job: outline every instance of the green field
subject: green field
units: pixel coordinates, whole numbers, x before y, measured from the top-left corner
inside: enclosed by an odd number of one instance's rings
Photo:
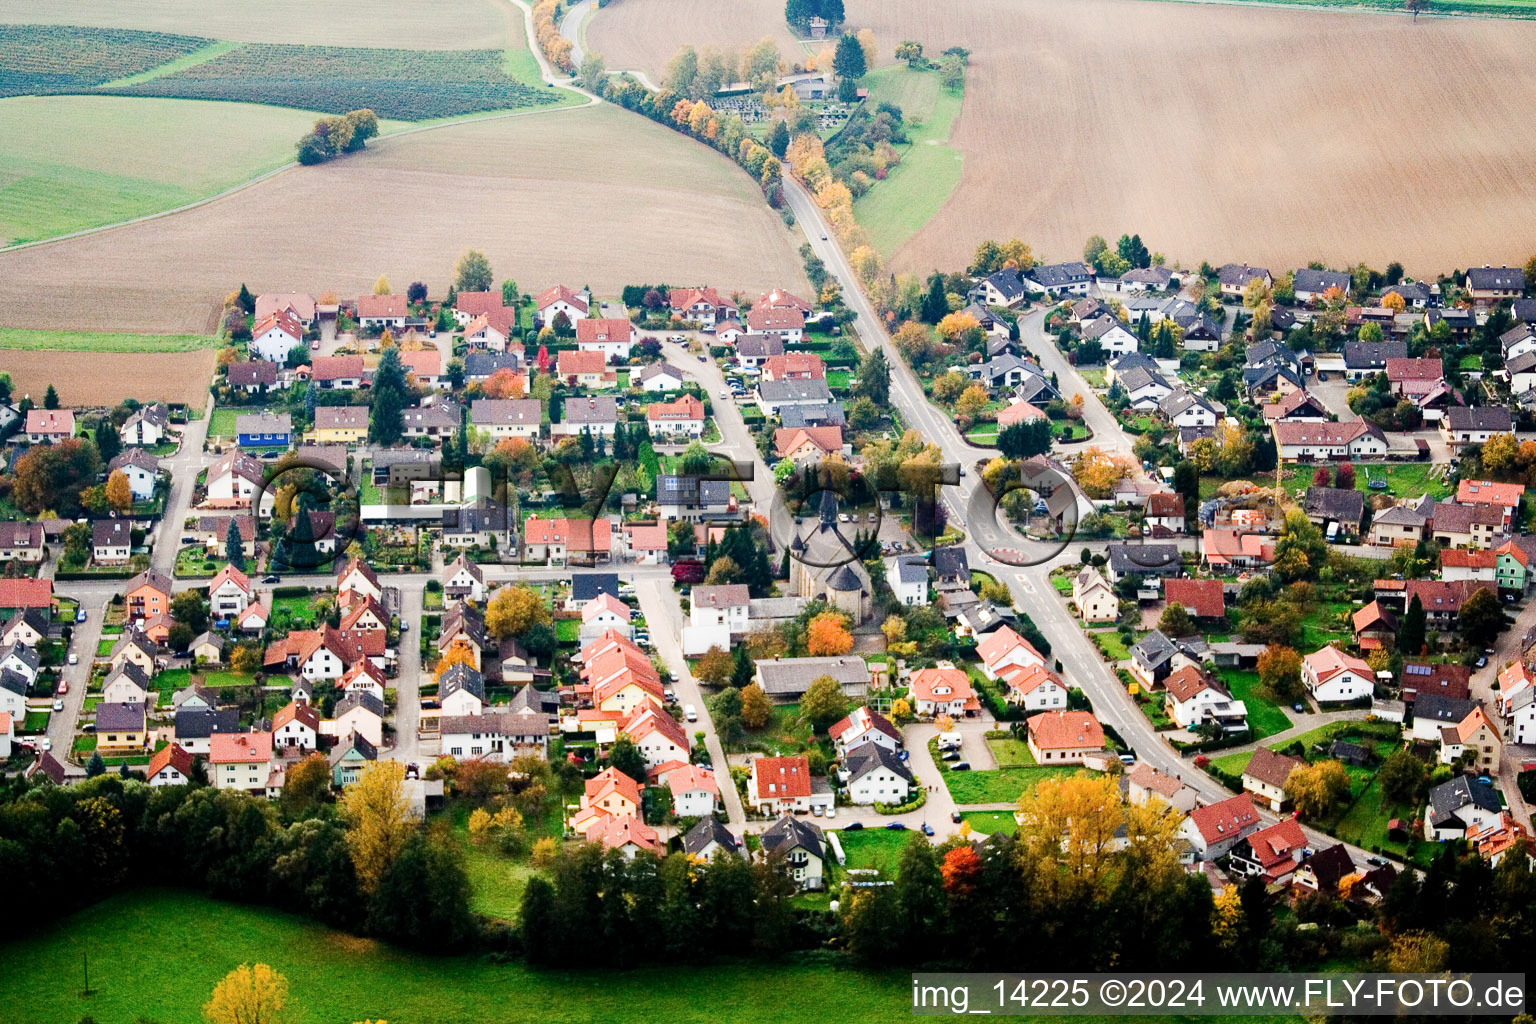
[[[88,28],[73,25],[0,25],[0,96],[70,92],[97,87],[107,82],[141,74],[206,46],[211,41],[196,37],[153,32]]]
[[[145,890],[110,899],[33,938],[2,947],[8,968],[0,974],[0,996],[16,1024],[74,1024],[87,1014],[101,1024],[128,1024],[138,1018],[170,1022],[196,1022],[214,984],[240,963],[267,963],[287,977],[298,1024],[332,1024],[369,1019],[426,1024],[493,1024],[497,1022],[582,1022],[648,1019],[703,1023],[721,1020],[721,1007],[730,1006],[729,1019],[744,1024],[820,1019],[885,1022],[908,1012],[911,975],[901,972],[863,972],[826,966],[796,967],[745,964],[696,969],[654,969],[612,973],[540,972],[475,956],[443,957],[399,951],[377,942],[331,931],[300,918],[256,907],[220,903],[190,892]],[[173,949],[196,950],[193,956],[145,957],[145,943],[151,936]],[[92,996],[80,996],[80,952],[89,951]]]
[[[913,837],[922,835],[913,829],[889,830],[882,828],[867,828],[862,830],[838,832],[838,837],[846,856],[845,868],[856,869],[878,869],[888,877],[896,876],[902,852]]]
[[[210,417],[207,434],[211,438],[217,437],[234,439],[237,417],[244,411],[237,407],[217,407]],[[254,412],[259,410],[250,410]]]
[[[942,775],[951,795],[958,805],[1013,802],[1040,782],[1053,777],[1069,776],[1083,770],[1079,764],[1046,767],[1011,768],[957,772],[945,770]]]
[[[296,139],[310,127],[315,114],[275,107],[165,99],[133,100],[104,96],[26,96],[0,100],[0,132],[8,141],[0,153],[0,244],[30,241],[150,214],[205,198],[293,160]]]
[[[194,335],[147,335],[54,331],[26,329],[0,328],[0,350],[45,350],[56,351],[150,353],[185,352],[218,347],[220,343],[216,338]]]
[[[873,245],[887,257],[918,231],[939,211],[961,180],[963,158],[961,152],[948,144],[953,122],[961,110],[962,92],[943,88],[939,73],[915,71],[902,64],[878,69],[865,77],[872,105],[888,101],[902,109],[911,143],[901,151],[901,162],[853,204],[856,220],[867,229]]]
[[[333,113],[368,107],[381,117],[417,121],[486,111],[540,106],[556,102],[556,92],[509,76],[505,51],[499,50],[428,51],[250,43],[183,70],[113,90],[115,94],[260,103]]]

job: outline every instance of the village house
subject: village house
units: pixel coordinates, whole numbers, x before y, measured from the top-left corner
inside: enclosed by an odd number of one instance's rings
[[[1496,827],[1503,809],[1497,793],[1492,786],[1465,775],[1460,775],[1430,789],[1424,817],[1424,838],[1432,842],[1442,842],[1465,838],[1468,831],[1475,830],[1481,832]]]
[[[145,768],[145,777],[150,787],[155,788],[166,786],[191,784],[193,776],[193,755],[175,743],[169,743],[153,754]]]
[[[909,681],[914,713],[922,717],[936,717],[942,713],[956,719],[972,715],[980,710],[980,703],[965,672],[953,667],[924,668],[912,675]]]
[[[1284,792],[1286,782],[1294,769],[1307,765],[1305,761],[1281,754],[1269,748],[1261,746],[1255,749],[1241,775],[1242,788],[1270,810],[1280,813],[1289,810],[1289,801]]]
[[[142,702],[117,704],[103,702],[96,707],[96,750],[106,755],[119,754],[136,754],[142,752],[146,743],[146,704]]]
[[[1353,459],[1384,456],[1387,451],[1387,442],[1380,428],[1363,420],[1332,423],[1314,422],[1276,421],[1271,426],[1281,461],[1287,462]]]
[[[1503,266],[1499,267],[1485,266],[1469,268],[1466,273],[1466,285],[1468,294],[1476,307],[1488,307],[1507,300],[1520,299],[1525,287],[1525,275],[1521,268]]]
[[[1262,280],[1265,290],[1273,287],[1273,278],[1269,271],[1265,268],[1234,264],[1222,265],[1218,272],[1219,293],[1224,302],[1241,299],[1249,283],[1254,280]]]
[[[271,736],[273,748],[317,750],[320,724],[320,713],[310,704],[291,702],[273,714]]]
[[[471,404],[470,420],[471,425],[497,439],[516,437],[535,440],[540,434],[544,407],[539,399],[475,399]]]
[[[1080,260],[1061,264],[1038,265],[1026,272],[1023,278],[1024,285],[1031,291],[1038,293],[1042,292],[1054,298],[1066,295],[1085,295],[1089,292],[1093,279],[1093,271]]]
[[[210,783],[217,789],[245,791],[264,791],[271,772],[273,761],[272,735],[265,733],[218,733],[210,737],[208,756]]]
[[[738,319],[739,309],[727,299],[722,299],[714,287],[697,288],[674,288],[669,291],[668,302],[673,315],[681,320],[696,322],[705,328],[713,327],[721,321]]]
[[[699,438],[703,435],[706,419],[703,401],[691,394],[684,394],[674,401],[652,403],[647,409],[647,419],[650,432],[653,437],[670,438]]]
[[[683,373],[668,363],[652,363],[631,374],[631,386],[646,392],[658,393],[676,391],[683,387],[685,380]]]
[[[168,407],[163,403],[158,402],[140,408],[131,415],[119,429],[119,436],[122,443],[128,446],[141,445],[146,446],[158,444],[168,436],[170,424],[170,415]]]
[[[1193,618],[1212,624],[1225,624],[1226,618],[1225,596],[1223,584],[1217,580],[1168,579],[1163,584],[1164,600],[1170,605],[1177,603]]]
[[[220,509],[250,508],[256,494],[265,487],[265,474],[260,462],[241,451],[231,450],[209,467],[206,478],[207,506]],[[264,493],[260,514],[269,515],[274,496]]]
[[[820,890],[823,886],[824,864],[826,857],[825,838],[820,826],[787,813],[759,835],[761,854],[768,862],[781,864],[786,873],[802,890]]]
[[[654,773],[657,784],[666,786],[672,795],[673,811],[681,818],[701,818],[712,817],[720,805],[719,788],[711,769],[682,762],[672,762],[662,766]]]
[[[369,424],[369,409],[365,406],[316,406],[314,420],[314,440],[320,444],[355,444],[367,439]]]
[[[1434,500],[1426,497],[1428,513],[1416,503],[1410,502],[1392,506],[1373,515],[1368,541],[1373,545],[1386,547],[1413,546],[1422,540],[1434,506]]]
[[[389,294],[383,295],[370,295],[359,296],[354,302],[359,326],[365,330],[402,329],[410,312],[406,296]]]
[[[44,555],[46,539],[43,525],[38,522],[0,522],[0,562],[16,561],[34,563],[42,561]]]
[[[253,602],[255,595],[248,576],[232,565],[226,564],[209,583],[209,599],[210,611],[215,619],[235,616],[242,612]]]
[[[1145,762],[1138,762],[1125,773],[1127,802],[1138,807],[1153,805],[1155,801],[1186,814],[1196,806],[1197,794],[1195,790],[1175,777],[1158,771]]]
[[[867,742],[849,750],[844,757],[844,785],[850,801],[854,806],[867,806],[876,804],[899,805],[905,803],[916,781],[915,776],[894,751],[879,743]]]
[[[1501,406],[1450,406],[1440,420],[1440,431],[1442,439],[1457,453],[1469,446],[1483,444],[1496,434],[1511,434],[1514,430],[1514,420],[1509,410]]]
[[[132,497],[137,501],[147,501],[153,498],[156,485],[159,479],[159,467],[156,458],[138,447],[123,451],[108,462],[108,474],[121,471],[127,479]]]
[[[690,742],[681,724],[668,713],[657,707],[653,701],[638,707],[621,722],[619,734],[630,739],[641,753],[648,769],[672,762],[686,762],[690,755]]]
[[[1505,522],[1503,510],[1497,506],[1480,504],[1468,505],[1453,501],[1441,501],[1434,505],[1429,525],[1430,534],[1444,549],[1461,547],[1476,550],[1492,549],[1502,546]]]
[[[756,756],[751,762],[747,795],[749,807],[761,815],[783,814],[810,811],[812,807],[829,807],[833,805],[833,792],[824,778],[812,779],[807,758],[803,755],[779,757]]]
[[[1006,685],[1005,700],[1011,705],[1021,708],[1027,712],[1064,709],[1069,701],[1068,690],[1059,676],[1039,664],[1025,668],[1013,667],[1003,673],[1000,679]]]
[[[560,421],[551,425],[551,435],[555,437],[579,437],[586,432],[594,436],[612,437],[616,431],[618,420],[616,401],[611,397],[576,396],[565,398],[562,403]]]
[[[441,401],[434,399],[431,403],[407,408],[402,412],[403,436],[407,438],[446,438],[452,436],[461,426],[461,406],[445,399]],[[392,475],[390,479],[391,485],[403,482]],[[421,465],[427,465],[426,460],[422,460]],[[411,471],[403,470],[402,476]],[[375,467],[379,463],[375,458]]]
[[[1353,701],[1374,695],[1375,673],[1365,661],[1346,654],[1331,645],[1303,657],[1301,675],[1304,684],[1318,703],[1336,703]]]
[[[1272,422],[1323,422],[1328,420],[1329,414],[1320,399],[1306,391],[1297,389],[1291,391],[1280,397],[1278,401],[1262,404],[1260,410],[1265,420]]]
[[[1192,844],[1199,860],[1215,860],[1229,852],[1241,840],[1256,832],[1262,825],[1249,795],[1240,794],[1214,804],[1196,808],[1188,813],[1179,833]]]
[[[121,704],[144,703],[149,699],[151,673],[142,668],[139,664],[131,661],[126,661],[109,671],[101,691],[102,703]]]
[[[1454,726],[1444,726],[1440,730],[1438,761],[1443,764],[1457,764],[1466,759],[1469,766],[1489,776],[1498,776],[1500,769],[1500,757],[1503,740],[1497,728],[1480,707],[1475,707]]]
[[[1082,763],[1085,757],[1104,750],[1104,730],[1090,711],[1045,711],[1027,719],[1027,747],[1038,764]]]
[[[131,521],[118,519],[111,520],[98,520],[92,524],[92,562],[97,565],[115,565],[126,564],[130,559],[132,544]]]
[[[1073,575],[1071,601],[1085,623],[1113,622],[1119,619],[1119,600],[1110,584],[1096,568],[1088,567]]]
[[[1169,673],[1163,682],[1165,692],[1165,711],[1171,719],[1182,728],[1193,731],[1209,722],[1229,734],[1247,731],[1246,708],[1244,701],[1234,700],[1228,691],[1198,666],[1186,665]]]
[[[458,758],[483,759],[497,763],[506,763],[523,754],[546,755],[550,731],[547,719],[533,720],[512,712],[495,712],[471,716],[445,715],[439,719],[441,749],[450,756]]]
[[[569,561],[578,562],[606,561],[612,553],[612,521],[605,517],[590,519],[543,519],[531,517],[525,522],[522,549],[523,561],[529,563],[561,564]]]
[[[460,554],[452,562],[445,566],[442,584],[444,599],[448,601],[470,600],[478,603],[483,602],[486,596],[486,586],[483,572],[477,563],[470,561],[464,554]]]
[[[1475,504],[1488,505],[1499,508],[1503,514],[1505,529],[1513,526],[1516,512],[1523,498],[1525,486],[1517,483],[1501,483],[1463,479],[1459,481],[1455,500],[1461,504]]]
[[[606,319],[584,318],[576,321],[576,338],[579,351],[600,353],[607,362],[624,362],[629,359],[634,341],[634,326],[628,319]]]
[[[276,311],[256,319],[253,325],[251,339],[247,346],[248,351],[262,360],[274,364],[283,364],[287,362],[291,349],[303,346],[304,327],[290,311]]]
[[[364,386],[367,376],[364,358],[360,355],[348,355],[346,356],[316,356],[311,361],[311,380],[323,390],[355,390]]]
[[[1307,840],[1299,824],[1294,817],[1288,817],[1255,832],[1238,842],[1231,851],[1230,866],[1235,875],[1261,878],[1267,884],[1282,884],[1290,879],[1302,861],[1311,851]]]
[[[920,607],[929,605],[929,582],[930,568],[926,557],[921,555],[901,555],[886,560],[887,571],[886,578],[898,603],[905,607]]]
[[[558,328],[557,320],[563,317],[565,324],[571,327],[579,320],[588,317],[590,305],[590,294],[585,290],[578,293],[562,285],[555,285],[543,292],[535,301],[535,320],[540,327]]]
[[[804,380],[825,379],[825,367],[820,356],[814,353],[796,353],[768,357],[762,367],[762,380]]]
[[[828,736],[833,742],[839,757],[845,756],[850,749],[868,744],[876,744],[895,752],[902,747],[901,733],[885,716],[870,710],[867,706],[861,705],[828,729]]]

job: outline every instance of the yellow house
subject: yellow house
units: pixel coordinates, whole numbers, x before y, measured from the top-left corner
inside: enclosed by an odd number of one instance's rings
[[[570,818],[572,827],[583,834],[599,819],[612,816],[639,817],[641,802],[641,787],[637,782],[613,768],[608,768],[586,781],[580,809]]]
[[[660,686],[631,672],[624,676],[601,683],[593,691],[594,706],[599,710],[618,713],[625,715],[648,704],[660,705]]]
[[[154,645],[138,632],[132,632],[124,635],[112,649],[110,657],[110,665],[113,670],[120,668],[126,663],[132,663],[142,670],[147,676],[153,676],[157,670]]]
[[[315,411],[315,421],[312,435],[318,444],[356,444],[366,439],[369,425],[369,409],[364,406],[318,406]]]
[[[1472,754],[1471,765],[1490,775],[1499,774],[1502,739],[1482,708],[1476,707],[1455,727],[1442,727],[1439,760],[1443,763],[1452,763],[1468,754]]]
[[[145,706],[141,703],[101,703],[96,709],[96,749],[103,753],[135,753],[143,750],[146,742],[146,717]]]
[[[1085,622],[1115,622],[1119,616],[1119,601],[1112,588],[1105,578],[1096,568],[1085,568],[1073,577],[1071,601]]]

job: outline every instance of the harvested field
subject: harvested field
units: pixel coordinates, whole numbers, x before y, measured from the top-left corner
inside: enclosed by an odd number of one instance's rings
[[[643,118],[606,105],[459,124],[408,136],[376,140],[366,151],[333,163],[286,172],[223,200],[180,214],[48,245],[0,254],[0,326],[155,333],[210,331],[219,299],[243,281],[253,290],[365,293],[381,273],[396,281],[425,280],[437,295],[446,289],[454,262],[467,247],[485,250],[498,278],[509,277],[531,292],[560,281],[615,295],[624,284],[661,279],[678,284],[705,282],[753,294],[772,287],[807,288],[791,235],[747,176],[724,157]]]
[[[589,15],[585,28],[588,51],[602,54],[609,69],[639,69],[660,85],[665,65],[681,45],[690,44],[701,51],[707,47],[742,50],[770,36],[788,60],[805,51],[784,20],[783,0],[611,0],[606,7]]]
[[[53,96],[0,99],[0,136],[8,140],[0,155],[0,245],[48,237],[172,208],[217,192],[292,160],[296,140],[310,127],[314,114],[267,106],[157,99],[132,99],[98,96]]]
[[[907,0],[847,0],[849,23],[872,28],[885,60],[900,39],[921,39],[931,52],[957,43],[974,49],[963,109],[949,141],[964,154],[963,180],[943,209],[894,255],[897,268],[919,271],[964,265],[981,235],[1025,237],[1047,259],[1074,259],[1088,236],[1139,232],[1150,247],[1186,264],[1239,260],[1291,267],[1316,258],[1333,264],[1402,262],[1410,274],[1427,275],[1460,266],[1527,259],[1536,215],[1536,141],[1527,115],[1536,99],[1536,26],[1519,21],[1431,19],[1240,6],[1104,0],[971,0],[947,7]],[[621,0],[593,17],[588,40],[617,68],[625,59],[658,70],[682,41],[744,44],[782,28],[782,2],[733,0],[729,21],[712,29],[701,0]]]
[[[353,46],[394,46],[428,49],[470,48],[502,45],[506,35],[507,18],[503,8],[492,0],[429,0],[412,4],[398,0],[264,0],[256,17],[250,5],[239,0],[87,0],[53,0],[43,5],[31,0],[0,0],[0,22],[77,25],[161,31],[240,41],[304,44],[338,42]]]
[[[198,351],[177,353],[83,353],[75,351],[0,351],[0,370],[11,374],[15,394],[41,396],[50,384],[54,385],[64,406],[114,405],[127,395],[146,401],[188,402],[200,406],[206,398],[216,358],[215,349]]]

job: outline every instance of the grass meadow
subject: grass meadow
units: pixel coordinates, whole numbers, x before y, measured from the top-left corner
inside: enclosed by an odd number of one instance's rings
[[[878,69],[866,77],[871,103],[887,102],[902,108],[911,143],[901,151],[901,162],[854,204],[856,220],[866,228],[875,247],[887,257],[921,229],[942,207],[962,178],[962,152],[948,144],[952,124],[961,111],[962,93],[943,87],[939,72],[914,71],[903,64]]]

